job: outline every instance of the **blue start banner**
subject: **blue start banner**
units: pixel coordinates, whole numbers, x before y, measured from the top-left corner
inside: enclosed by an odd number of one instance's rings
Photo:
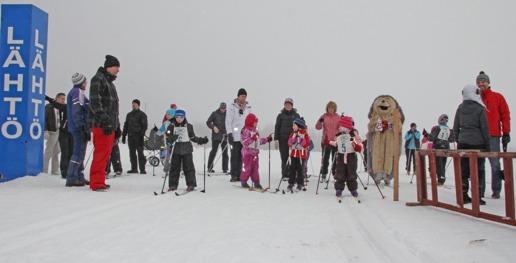
[[[44,123],[44,102],[46,77],[47,43],[48,14],[40,9],[32,5],[0,5],[0,79],[0,183],[27,175],[37,175],[42,171],[43,163]]]

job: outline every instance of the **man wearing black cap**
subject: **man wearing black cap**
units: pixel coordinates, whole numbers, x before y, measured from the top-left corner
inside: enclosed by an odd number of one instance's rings
[[[292,133],[294,120],[301,117],[300,116],[295,108],[293,108],[294,102],[292,98],[286,98],[284,102],[284,107],[278,115],[276,120],[275,127],[274,139],[279,142],[279,149],[281,157],[282,179],[288,177],[286,166],[290,153],[288,144],[289,136]]]
[[[229,159],[227,147],[227,136],[225,120],[226,118],[226,103],[222,102],[217,110],[216,110],[211,114],[206,123],[208,127],[212,130],[212,148],[209,155],[208,164],[208,173],[214,173],[213,162],[217,152],[220,144],[222,151],[222,167],[223,173],[227,173],[228,169],[228,163]]]
[[[113,143],[116,137],[118,139],[121,135],[119,120],[119,101],[115,85],[112,82],[116,80],[119,70],[120,64],[117,58],[107,54],[104,66],[99,68],[95,76],[92,78],[90,88],[90,105],[88,118],[93,134],[94,153],[92,163],[90,170],[90,189],[94,191],[106,191],[110,186],[105,183],[105,169],[111,153]]]
[[[231,156],[231,182],[240,182],[240,175],[242,168],[242,159],[241,152],[242,148],[241,139],[241,131],[244,126],[245,119],[250,112],[251,114],[251,107],[246,100],[247,98],[247,93],[245,89],[240,89],[238,92],[237,97],[227,110],[226,119],[225,118],[227,132],[228,136],[228,142],[232,145]]]
[[[141,174],[146,174],[145,168],[146,160],[143,152],[144,140],[144,136],[146,131],[148,127],[147,117],[145,113],[140,110],[140,102],[137,98],[132,101],[132,111],[127,114],[123,129],[122,139],[122,143],[125,144],[126,142],[126,137],[127,135],[129,140],[128,142],[130,157],[131,165],[131,169],[126,173],[138,173],[138,164],[139,166]]]

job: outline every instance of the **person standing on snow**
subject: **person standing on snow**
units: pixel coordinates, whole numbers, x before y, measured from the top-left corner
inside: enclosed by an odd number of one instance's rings
[[[338,132],[338,129],[340,117],[337,113],[337,104],[331,100],[326,106],[326,113],[321,116],[316,124],[315,128],[318,130],[323,130],[323,136],[321,144],[322,146],[322,157],[323,155],[321,170],[322,179],[325,180],[328,173],[330,155],[333,161],[334,160],[337,148],[333,146],[328,142],[335,140],[335,136]],[[331,171],[334,176],[335,173],[335,162],[332,163]]]
[[[61,152],[60,145],[60,136],[61,126],[64,121],[64,111],[66,110],[65,99],[66,94],[62,93],[58,93],[54,99],[47,96],[45,96],[47,101],[50,103],[45,106],[45,139],[47,140],[45,149],[44,158],[44,162],[43,173],[48,173],[48,169],[50,161],[52,159],[51,175],[59,175],[60,166],[59,153]],[[60,172],[66,172],[65,170]],[[63,177],[66,174],[62,174]]]
[[[209,141],[207,137],[200,138],[195,135],[193,127],[186,119],[186,112],[178,108],[175,113],[175,120],[168,126],[166,134],[167,134],[167,143],[173,145],[169,175],[169,191],[174,191],[178,189],[179,178],[181,169],[184,171],[187,187],[187,191],[193,191],[197,185],[196,183],[195,168],[193,161],[193,149],[192,142],[202,145],[206,144]]]
[[[251,113],[247,115],[245,121],[245,125],[241,132],[241,142],[243,146],[242,151],[243,167],[242,172],[240,178],[242,187],[249,188],[248,181],[250,177],[254,185],[254,189],[262,190],[263,189],[260,183],[259,172],[259,145],[262,145],[272,141],[272,134],[267,137],[260,137],[260,136],[257,130],[258,118],[253,114]]]
[[[357,172],[358,162],[358,158],[356,153],[360,153],[362,150],[362,141],[357,131],[354,127],[354,122],[352,118],[348,116],[341,116],[339,123],[339,131],[334,141],[330,141],[330,144],[337,147],[336,170],[335,180],[336,178],[335,187],[337,198],[341,198],[346,185],[353,197],[358,197],[358,191],[357,193],[358,185],[357,180],[358,176]]]
[[[228,107],[225,120],[228,137],[228,141],[232,147],[230,160],[231,164],[231,177],[230,182],[240,182],[240,175],[242,171],[242,151],[241,134],[241,130],[243,129],[245,120],[248,114],[251,113],[251,107],[247,101],[247,93],[245,89],[240,89],[238,92],[237,97],[232,104]]]
[[[309,153],[309,148],[311,141],[308,133],[306,130],[306,123],[302,118],[298,117],[299,118],[294,119],[292,126],[292,131],[288,138],[288,146],[291,150],[290,155],[290,165],[289,180],[288,191],[292,191],[295,183],[297,183],[297,190],[301,190],[304,186],[305,175],[304,162],[308,159]]]
[[[90,93],[89,121],[92,128],[94,149],[92,164],[90,170],[90,189],[94,191],[105,191],[111,187],[105,183],[105,169],[111,153],[114,140],[119,138],[121,134],[119,119],[119,101],[116,88],[113,82],[116,80],[120,66],[119,60],[115,57],[107,54],[104,66],[99,68],[96,74],[91,80]]]
[[[284,107],[278,115],[276,119],[275,127],[274,140],[278,141],[281,160],[282,178],[287,178],[288,169],[286,166],[289,155],[290,154],[289,149],[288,140],[289,142],[289,136],[292,132],[294,120],[301,117],[297,112],[297,111],[294,107],[294,101],[290,98],[286,98],[284,102]]]
[[[420,149],[421,143],[421,133],[417,130],[417,126],[415,123],[411,123],[410,128],[406,133],[404,137],[405,141],[406,163],[406,169],[407,175],[410,175],[411,167],[411,162],[413,165],[413,170],[415,175],[415,150]]]
[[[474,85],[467,85],[462,89],[463,103],[459,105],[455,115],[453,130],[458,142],[458,149],[489,151],[490,143],[488,124],[485,106],[482,101],[479,88]],[[464,204],[470,203],[472,199],[468,196],[470,173],[469,162],[469,158],[461,158],[462,187]],[[478,158],[478,169],[479,193],[483,193],[485,186],[485,158]],[[480,195],[480,204],[485,206],[485,202]]]
[[[452,129],[448,128],[448,115],[442,114],[438,119],[438,125],[434,126],[431,130],[430,134],[429,139],[432,143],[432,149],[450,149],[450,143],[452,143],[456,140]],[[444,185],[446,178],[445,174],[446,168],[447,157],[436,157],[436,166],[438,181],[438,185]]]
[[[500,93],[493,91],[490,86],[490,79],[482,70],[477,77],[476,81],[478,88],[480,88],[482,100],[486,107],[490,139],[490,151],[496,152],[500,152],[500,137],[505,148],[510,141],[510,111],[504,96]],[[501,173],[500,162],[499,158],[490,158],[492,181],[491,179],[492,194],[492,198],[499,199],[502,186],[501,179],[503,176]],[[484,197],[484,191],[480,194]]]
[[[89,184],[84,175],[84,161],[86,152],[87,144],[91,139],[91,131],[87,123],[89,106],[89,101],[85,92],[87,85],[87,81],[85,76],[79,73],[75,73],[72,77],[73,88],[69,92],[67,96],[67,112],[69,112],[69,116],[67,124],[67,130],[71,133],[73,144],[73,151],[66,174],[66,187],[79,186],[84,186]]]
[[[147,115],[142,111],[140,109],[140,102],[137,98],[132,101],[132,111],[127,114],[123,129],[122,138],[122,143],[125,144],[126,142],[126,136],[128,136],[128,142],[131,166],[131,169],[126,173],[130,174],[134,173],[138,173],[138,166],[140,170],[140,174],[146,174],[145,166],[146,164],[146,158],[143,151],[144,145],[144,139],[145,133],[148,127]]]
[[[208,162],[208,173],[214,173],[213,163],[220,144],[222,151],[222,170],[225,175],[228,171],[228,165],[229,159],[227,146],[228,144],[227,140],[226,122],[225,124],[227,105],[223,102],[219,104],[219,108],[212,113],[206,122],[206,124],[212,131],[212,148],[209,155]]]

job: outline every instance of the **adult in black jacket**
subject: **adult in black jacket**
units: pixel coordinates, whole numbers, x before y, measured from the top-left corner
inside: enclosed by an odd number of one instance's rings
[[[46,131],[55,131],[59,130],[58,140],[61,154],[60,157],[60,164],[61,178],[66,179],[67,175],[68,167],[73,151],[73,138],[71,134],[68,130],[67,121],[68,120],[67,113],[67,105],[65,102],[65,93],[58,93],[55,100],[45,95],[46,100],[50,103],[46,106],[45,111],[46,115],[45,120]],[[50,120],[56,120],[58,117],[59,127],[56,127],[57,123]],[[56,112],[56,108],[57,110],[58,116],[55,116]]]
[[[144,144],[144,136],[148,126],[147,116],[144,112],[140,110],[140,102],[137,98],[132,101],[132,111],[127,114],[123,129],[122,139],[122,143],[125,144],[126,142],[126,136],[128,136],[128,143],[130,156],[131,168],[127,173],[138,173],[138,164],[139,166],[141,174],[146,174],[145,168],[146,160],[143,150]]]
[[[287,98],[284,102],[284,107],[280,113],[277,117],[275,125],[275,130],[274,139],[278,141],[280,154],[281,156],[282,178],[288,177],[287,173],[288,169],[285,169],[285,167],[289,157],[289,153],[288,138],[292,131],[293,122],[295,118],[300,118],[300,116],[295,108],[293,108],[294,104],[293,100],[291,98]]]
[[[453,130],[458,143],[458,149],[462,149],[466,150],[471,149],[485,151],[489,151],[490,143],[488,124],[485,107],[480,96],[480,91],[475,85],[466,85],[462,91],[463,99],[463,103],[459,105],[455,115]],[[470,173],[468,158],[461,158],[463,201],[468,204],[472,199],[468,196]],[[485,158],[478,158],[478,176],[479,180],[480,204],[485,206],[485,201],[481,199],[485,189]]]
[[[120,64],[117,58],[107,54],[104,66],[99,68],[95,76],[92,78],[90,88],[90,111],[88,115],[89,121],[93,134],[94,151],[92,164],[90,170],[90,188],[94,191],[104,191],[110,188],[105,183],[105,169],[111,153],[114,140],[120,137],[121,133],[119,119],[119,101],[116,88],[113,82],[116,80],[119,70]]]
[[[222,169],[223,173],[228,173],[228,165],[229,159],[227,145],[228,145],[226,127],[225,123],[226,113],[226,103],[222,102],[217,110],[212,113],[206,122],[207,126],[212,130],[212,148],[209,155],[208,162],[208,173],[214,173],[213,164],[214,160],[219,147],[219,144],[222,149]]]
[[[175,114],[175,120],[168,126],[166,134],[168,144],[173,145],[173,150],[171,158],[171,165],[169,173],[169,191],[173,191],[177,190],[178,186],[181,168],[184,172],[187,186],[187,191],[193,191],[196,186],[195,167],[193,161],[193,147],[191,141],[201,145],[208,143],[208,138],[206,137],[201,138],[196,136],[193,129],[193,126],[187,122],[185,111],[178,109]]]

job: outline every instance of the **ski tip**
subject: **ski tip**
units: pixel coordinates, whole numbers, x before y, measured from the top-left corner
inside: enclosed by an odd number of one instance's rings
[[[282,194],[286,194],[284,190],[282,190]]]
[[[180,194],[176,192],[174,192],[176,196],[180,196]]]
[[[153,192],[156,197],[158,194],[157,192]]]

